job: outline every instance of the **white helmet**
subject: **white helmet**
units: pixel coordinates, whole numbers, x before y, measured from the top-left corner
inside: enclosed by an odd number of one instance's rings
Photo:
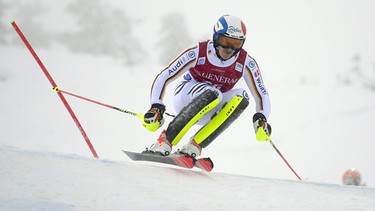
[[[245,40],[246,38],[246,28],[244,23],[238,17],[231,15],[225,15],[221,17],[220,17],[214,26],[213,32],[214,31],[213,37],[214,43],[216,39],[217,40],[220,35],[236,39]]]

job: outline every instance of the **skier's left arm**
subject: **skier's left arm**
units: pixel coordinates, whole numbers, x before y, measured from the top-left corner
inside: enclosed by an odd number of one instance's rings
[[[244,78],[247,85],[255,101],[256,105],[255,109],[255,113],[253,116],[253,123],[255,134],[261,126],[269,137],[271,133],[271,127],[267,120],[270,114],[270,102],[268,93],[266,87],[264,83],[258,66],[255,60],[249,56],[247,56],[245,64],[244,73]]]

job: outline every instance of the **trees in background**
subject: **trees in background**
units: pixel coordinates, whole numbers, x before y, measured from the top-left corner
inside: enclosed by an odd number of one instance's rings
[[[183,15],[177,12],[173,12],[163,17],[161,24],[157,45],[162,50],[159,54],[159,62],[164,65],[166,65],[170,62],[176,57],[186,48],[193,45],[192,40],[188,31],[186,22]]]

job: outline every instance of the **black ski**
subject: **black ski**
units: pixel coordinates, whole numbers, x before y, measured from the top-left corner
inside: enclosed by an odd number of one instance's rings
[[[214,166],[212,161],[209,157],[205,158],[200,158],[196,159],[190,156],[182,154],[174,153],[167,156],[163,156],[159,154],[147,151],[141,152],[143,153],[133,152],[123,150],[124,153],[131,159],[135,161],[146,161],[162,163],[172,165],[179,166],[185,168],[192,169],[190,168],[196,167],[209,172],[212,171],[213,167]]]
[[[141,153],[126,151],[122,151],[131,159],[135,161],[146,161],[162,163],[178,166],[185,168],[189,168],[189,169],[194,167],[195,161],[192,157],[184,155],[178,154],[171,154],[168,156],[162,156],[162,155],[146,151]]]
[[[201,158],[195,159],[195,167],[196,167],[209,172],[213,170],[214,165],[212,161],[209,157],[205,158]]]

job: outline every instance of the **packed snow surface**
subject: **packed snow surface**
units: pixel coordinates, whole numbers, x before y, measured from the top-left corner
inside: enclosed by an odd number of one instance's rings
[[[1,182],[0,201],[0,210],[143,210],[372,210],[375,206],[375,189],[361,186],[348,186],[263,178],[220,173],[209,173],[198,170],[188,170],[176,167],[172,167],[141,162],[102,160],[67,154],[22,150],[10,147],[0,147],[0,178]]]

